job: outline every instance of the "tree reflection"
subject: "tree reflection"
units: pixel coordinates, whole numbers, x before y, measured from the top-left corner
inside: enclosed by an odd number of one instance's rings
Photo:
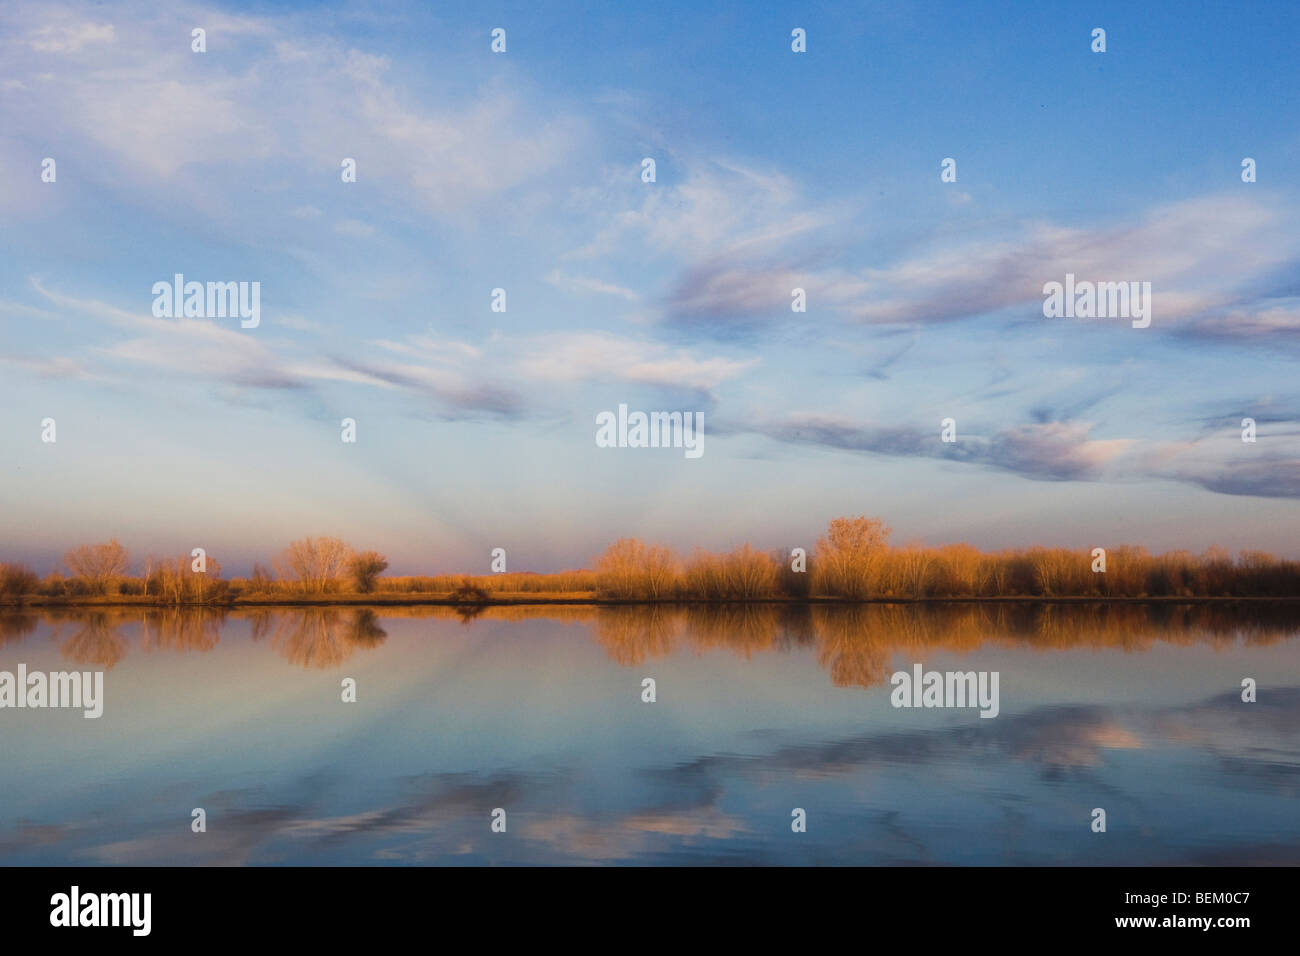
[[[992,602],[956,604],[816,604],[812,605],[746,604],[620,606],[601,608],[596,620],[596,637],[613,661],[634,666],[686,647],[697,652],[722,648],[744,657],[813,643],[819,662],[836,686],[874,686],[887,683],[900,656],[916,659],[937,652],[968,652],[987,645],[1042,649],[1113,648],[1141,654],[1160,642],[1228,647],[1236,642],[1268,644],[1300,636],[1300,606],[1290,604],[1240,605],[1049,604]]]
[[[986,647],[1044,650],[1111,649],[1143,654],[1160,643],[1228,648],[1238,643],[1264,645],[1300,637],[1300,603],[1193,604],[1075,603],[792,604],[731,602],[702,605],[673,604],[563,607],[385,608],[323,606],[226,610],[208,607],[8,609],[0,612],[0,646],[23,639],[45,623],[67,661],[109,669],[125,657],[137,632],[140,649],[203,652],[213,650],[231,621],[247,620],[253,641],[268,641],[275,652],[296,666],[321,670],[340,666],[361,649],[377,648],[388,638],[380,617],[465,621],[477,619],[520,622],[548,619],[594,626],[595,638],[612,660],[627,667],[682,651],[725,651],[747,659],[809,646],[835,686],[881,686],[904,661],[922,661],[938,652],[967,652]]]
[[[38,618],[37,614],[21,609],[4,608],[0,610],[0,646],[21,640],[36,629]]]
[[[331,607],[310,607],[281,612],[276,620],[270,644],[278,653],[293,664],[307,668],[326,669],[337,667],[350,658],[357,648],[374,648],[387,638],[373,610],[364,608],[347,610]]]
[[[144,615],[141,630],[141,645],[143,650],[208,651],[217,646],[228,612],[208,607],[164,607],[150,610]]]
[[[70,661],[83,665],[99,667],[108,670],[126,656],[128,645],[127,639],[120,632],[120,615],[112,612],[102,611],[90,611],[78,616],[77,622],[79,626],[73,635],[63,642],[60,649],[63,656]]]

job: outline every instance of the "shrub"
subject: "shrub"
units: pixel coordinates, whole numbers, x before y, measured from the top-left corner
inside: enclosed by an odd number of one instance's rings
[[[451,594],[451,600],[458,604],[481,604],[491,600],[489,591],[478,585],[468,578],[463,578],[459,584]]]
[[[20,600],[26,596],[36,594],[40,585],[37,575],[30,569],[25,566],[16,564],[0,564],[0,596],[12,600]]]
[[[374,589],[378,577],[388,566],[387,558],[372,550],[353,555],[347,567],[358,592],[364,594],[371,593]]]

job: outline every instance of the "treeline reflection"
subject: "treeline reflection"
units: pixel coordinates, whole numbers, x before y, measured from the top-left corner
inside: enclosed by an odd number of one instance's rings
[[[1112,648],[1141,653],[1158,643],[1228,647],[1237,642],[1264,645],[1300,637],[1300,607],[1289,605],[1040,605],[1000,604],[869,605],[704,605],[697,607],[610,607],[597,610],[596,635],[613,660],[631,667],[685,648],[697,652],[722,648],[747,658],[760,653],[810,647],[837,686],[871,686],[888,682],[894,655],[974,650],[986,645],[1047,651],[1086,648]]]
[[[166,607],[142,609],[55,609],[32,611],[13,610],[0,613],[0,646],[21,640],[36,631],[40,624],[47,625],[65,660],[77,665],[110,669],[125,658],[133,643],[137,652],[207,652],[216,647],[225,629],[234,621],[246,621],[253,641],[266,642],[279,655],[292,664],[306,668],[328,669],[340,666],[357,651],[382,645],[387,636],[374,609],[317,607],[282,610],[257,609],[237,612],[207,607]]]
[[[895,655],[974,650],[986,645],[1047,651],[1086,648],[1113,648],[1141,654],[1159,643],[1227,647],[1239,642],[1264,645],[1300,637],[1300,606],[1289,604],[1069,604],[797,605],[735,604],[476,608],[472,616],[448,607],[393,608],[335,607],[229,609],[203,608],[8,609],[0,612],[0,648],[8,651],[44,626],[69,664],[110,670],[130,653],[211,652],[226,631],[235,626],[294,666],[312,669],[337,668],[357,653],[380,647],[388,637],[383,623],[405,619],[456,620],[469,627],[489,626],[493,622],[548,620],[584,625],[612,660],[629,667],[676,653],[724,650],[742,657],[809,648],[837,686],[871,686],[887,682]]]

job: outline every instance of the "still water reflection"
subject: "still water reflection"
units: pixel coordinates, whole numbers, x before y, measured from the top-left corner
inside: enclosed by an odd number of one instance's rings
[[[788,608],[763,605],[698,608],[490,608],[462,614],[448,608],[98,609],[0,611],[0,671],[103,670],[104,716],[87,721],[78,710],[0,709],[0,864],[401,864],[564,863],[1019,864],[1300,863],[1300,607],[963,605]],[[992,720],[971,709],[899,709],[890,705],[890,674],[920,664],[927,670],[998,671],[1001,712]],[[191,810],[206,810],[207,833],[191,833]],[[1107,833],[1089,828],[1096,806],[1107,810]],[[791,832],[792,809],[806,810],[807,832]],[[1258,702],[1241,701],[1244,678],[1258,682]],[[506,810],[507,832],[490,829],[495,808]],[[644,678],[654,678],[657,701],[642,702]],[[356,703],[341,700],[347,678],[356,681]]]

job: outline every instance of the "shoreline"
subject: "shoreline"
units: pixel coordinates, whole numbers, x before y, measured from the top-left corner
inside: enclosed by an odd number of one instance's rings
[[[432,607],[473,608],[521,606],[571,606],[616,607],[769,605],[822,606],[982,604],[1146,604],[1169,605],[1218,604],[1283,604],[1300,603],[1300,596],[1050,596],[1028,595],[946,597],[886,597],[855,599],[827,596],[732,599],[678,598],[659,600],[601,598],[593,596],[553,596],[512,593],[476,601],[457,600],[450,597],[387,595],[344,595],[316,598],[308,596],[239,598],[210,602],[174,602],[134,596],[13,599],[0,601],[0,608],[51,608],[72,607],[95,608],[176,608],[181,607],[221,609],[319,607]]]

